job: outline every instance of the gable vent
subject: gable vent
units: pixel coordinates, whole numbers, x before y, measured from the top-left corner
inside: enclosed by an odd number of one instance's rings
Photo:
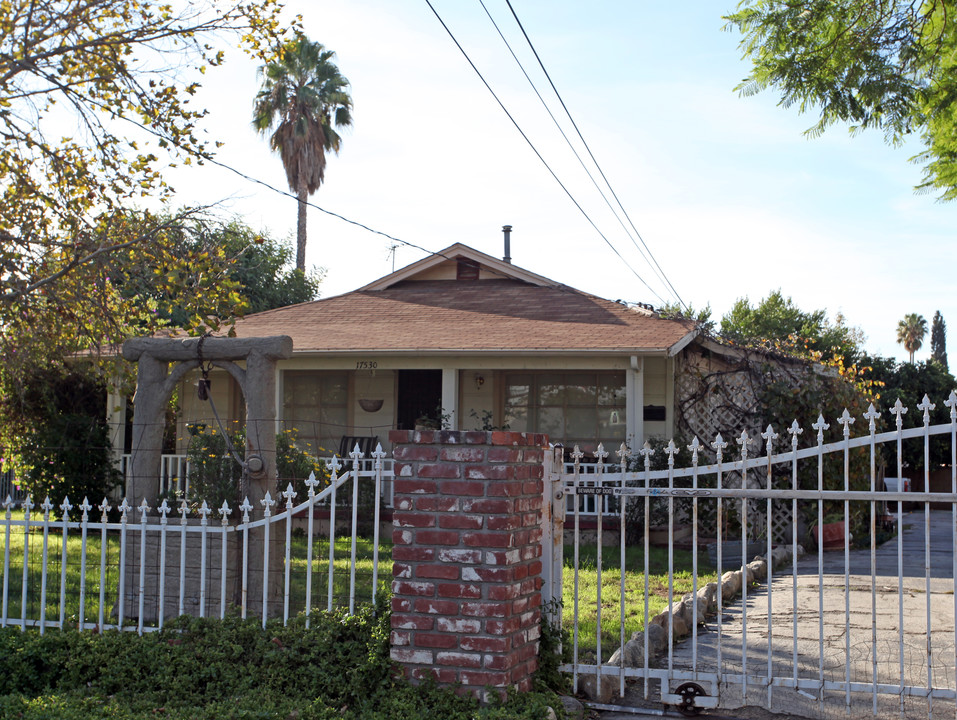
[[[457,257],[456,280],[479,280],[479,262],[461,257]]]

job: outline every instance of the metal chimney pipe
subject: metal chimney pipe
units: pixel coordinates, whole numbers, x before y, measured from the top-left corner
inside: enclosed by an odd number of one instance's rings
[[[504,262],[511,264],[510,247],[510,234],[512,229],[512,225],[505,225],[501,228],[504,234],[504,256],[503,258]]]

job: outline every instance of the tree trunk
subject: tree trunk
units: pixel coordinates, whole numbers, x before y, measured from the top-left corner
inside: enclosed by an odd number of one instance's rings
[[[307,199],[308,195],[305,186],[301,186],[298,192],[297,242],[296,267],[299,270],[305,272],[306,233],[307,211]]]

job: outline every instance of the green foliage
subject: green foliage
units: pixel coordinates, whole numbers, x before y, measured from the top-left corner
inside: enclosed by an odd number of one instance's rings
[[[109,429],[103,418],[105,391],[94,375],[82,363],[62,368],[36,369],[28,379],[16,388],[16,393],[0,396],[0,409],[9,425],[23,429],[17,433],[1,431],[4,436],[5,455],[3,459],[3,469],[12,469],[22,487],[33,496],[34,502],[40,503],[48,494],[57,505],[66,495],[75,506],[87,496],[91,502],[99,502],[120,480],[120,475],[114,464]]]
[[[946,348],[946,324],[939,310],[937,310],[933,318],[931,329],[931,359],[941,365],[944,370],[948,370],[948,364]]]
[[[736,11],[726,17],[728,28],[737,28],[744,36],[740,44],[744,57],[752,63],[751,73],[737,88],[746,96],[772,87],[780,92],[781,105],[805,112],[816,108],[820,113],[818,122],[806,132],[815,137],[835,123],[849,123],[852,131],[871,128],[883,131],[886,141],[895,144],[910,134],[920,133],[925,149],[915,160],[926,163],[921,189],[939,188],[943,199],[957,197],[957,109],[953,102],[957,62],[957,28],[953,21],[953,2],[914,3],[902,0],[874,3],[867,0],[819,0],[797,3],[786,0],[743,0]]]
[[[746,297],[737,300],[731,310],[722,317],[720,331],[722,338],[736,344],[777,350],[807,358],[812,352],[818,357],[828,358],[840,355],[847,363],[860,349],[861,338],[860,331],[845,324],[842,315],[833,323],[827,320],[826,310],[804,311],[797,307],[790,297],[785,298],[779,290],[775,290],[753,307]]]
[[[925,395],[937,406],[930,413],[930,425],[950,423],[948,408],[943,403],[952,391],[957,390],[957,381],[949,371],[937,362],[898,363],[891,358],[879,357],[866,357],[861,361],[870,367],[872,376],[880,387],[879,403],[885,429],[896,429],[896,420],[888,411],[898,399],[908,411],[902,417],[902,428],[923,427],[923,413],[918,408]],[[950,439],[946,436],[935,436],[930,438],[930,462],[932,468],[950,463]],[[903,444],[903,455],[901,459],[906,469],[924,468],[922,443],[907,442]],[[893,447],[886,446],[882,459],[887,468],[887,475],[897,475],[897,459]]]
[[[101,634],[71,630],[41,634],[10,628],[0,630],[0,716],[37,720],[123,719],[140,720],[157,717],[198,720],[297,718],[301,720],[406,720],[410,718],[440,717],[449,720],[539,720],[550,704],[561,715],[562,707],[553,693],[529,693],[479,707],[477,701],[428,684],[417,688],[393,678],[389,645],[390,615],[383,601],[376,612],[365,606],[351,617],[341,611],[312,613],[308,629],[302,615],[285,626],[271,621],[264,630],[257,620],[180,618],[158,633],[137,634],[109,631]]]
[[[560,664],[572,662],[572,640],[570,631],[561,624],[562,602],[559,598],[543,605],[540,623],[540,631],[538,665],[534,681],[535,688],[539,690],[552,690],[558,692],[569,692],[571,688],[571,678],[559,670]],[[557,621],[552,621],[553,616]]]

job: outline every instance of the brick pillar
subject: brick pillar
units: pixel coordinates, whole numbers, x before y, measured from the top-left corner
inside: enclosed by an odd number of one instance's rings
[[[391,657],[413,682],[432,676],[440,684],[457,684],[484,699],[484,687],[529,689],[537,658],[541,606],[543,463],[546,435],[514,432],[391,431],[395,461]]]

